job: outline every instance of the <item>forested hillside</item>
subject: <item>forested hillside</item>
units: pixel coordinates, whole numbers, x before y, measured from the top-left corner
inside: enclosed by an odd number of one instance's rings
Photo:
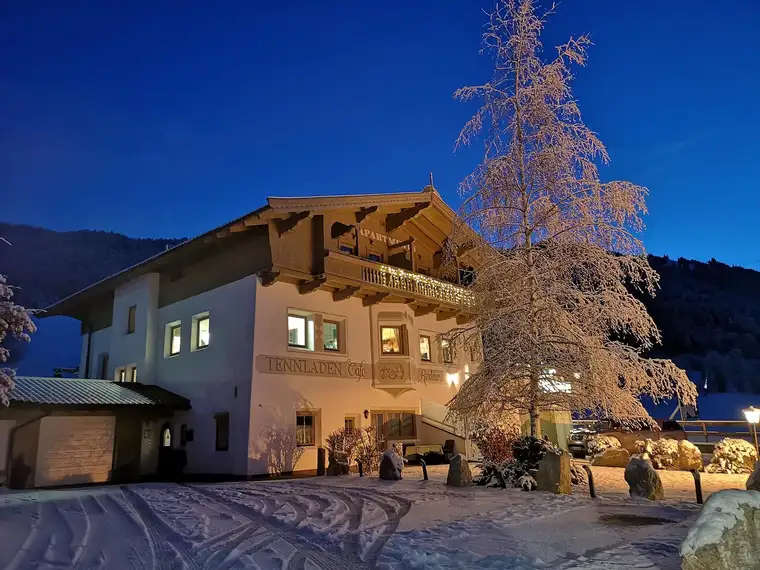
[[[656,354],[672,358],[682,368],[706,373],[711,391],[760,392],[760,272],[726,265],[713,260],[708,263],[650,256],[651,265],[661,274],[661,288],[657,297],[643,299],[663,334],[663,345]],[[14,245],[10,246],[0,243],[0,272],[7,275],[11,283],[22,288],[17,295],[19,301],[30,307],[44,307],[101,279],[177,244],[183,240],[161,239],[134,239],[119,234],[97,231],[58,232],[34,227],[0,223],[0,235]]]
[[[13,245],[0,242],[0,272],[8,277],[10,283],[20,288],[16,293],[16,300],[29,308],[44,308],[56,301],[106,277],[139,262],[181,242],[176,239],[136,239],[110,232],[88,231],[58,232],[35,227],[0,222],[0,235]]]

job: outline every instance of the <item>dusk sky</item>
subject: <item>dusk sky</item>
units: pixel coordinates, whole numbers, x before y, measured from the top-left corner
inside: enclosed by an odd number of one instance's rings
[[[103,229],[138,237],[194,236],[261,206],[267,196],[413,191],[423,188],[432,170],[437,188],[454,209],[459,205],[457,185],[479,160],[480,148],[453,153],[454,139],[474,108],[452,100],[455,88],[489,80],[492,60],[478,55],[487,2],[461,0],[270,2],[4,0],[0,6],[0,220],[59,229]],[[548,26],[543,40],[547,49],[574,34],[590,32],[594,42],[588,67],[579,70],[575,88],[586,123],[606,141],[613,163],[602,171],[602,179],[623,178],[650,187],[645,244],[650,252],[760,267],[756,222],[760,208],[760,54],[760,1],[652,0],[637,1],[565,0]]]

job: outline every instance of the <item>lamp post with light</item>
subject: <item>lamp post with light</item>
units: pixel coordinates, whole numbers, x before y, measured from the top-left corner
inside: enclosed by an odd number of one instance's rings
[[[748,423],[752,425],[752,430],[756,451],[760,456],[760,450],[758,447],[757,424],[760,422],[760,409],[750,406],[751,407],[742,410]]]

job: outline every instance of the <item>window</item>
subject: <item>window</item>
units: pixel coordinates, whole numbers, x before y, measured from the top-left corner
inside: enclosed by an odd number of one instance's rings
[[[136,322],[136,305],[134,305],[129,307],[128,311],[127,328],[127,334],[131,334],[135,332]]]
[[[298,446],[314,446],[316,441],[315,428],[315,417],[313,414],[305,413],[298,413],[296,419],[296,441]]]
[[[296,315],[288,315],[288,342],[289,346],[303,348],[307,348],[307,317]]]
[[[420,357],[422,361],[431,361],[430,341],[430,337],[421,335],[420,338]]]
[[[389,327],[384,325],[381,329],[381,350],[382,354],[403,354],[402,345],[402,328],[398,326]]]
[[[160,445],[164,448],[171,448],[172,444],[172,439],[171,428],[168,423],[163,425],[161,432]]]
[[[381,253],[375,252],[370,250],[367,257],[370,261],[380,262],[384,261]]]
[[[100,360],[100,368],[98,378],[104,380],[108,378],[109,358],[109,353],[102,353]]]
[[[216,451],[227,451],[229,448],[229,421],[230,417],[228,412],[214,414],[214,418],[216,426],[215,447]]]
[[[374,412],[372,416],[372,421],[378,434],[382,434],[386,440],[399,439],[411,439],[416,437],[415,420],[415,414],[411,411],[400,411],[398,412]]]
[[[323,333],[324,349],[330,351],[340,351],[339,327],[339,323],[331,321],[323,321]]]
[[[449,364],[453,362],[453,357],[451,348],[450,344],[448,340],[442,339],[441,342],[442,359],[444,363],[449,363]]]
[[[181,343],[181,326],[179,323],[174,325],[170,325],[168,339],[169,344],[169,348],[168,355],[172,356],[176,355],[180,353]]]
[[[131,368],[131,374],[130,381],[134,383],[135,382],[137,381],[137,368],[138,367],[134,366],[132,367]]]
[[[117,372],[117,381],[121,382],[125,382],[126,380],[126,369],[124,368],[119,368]]]
[[[339,247],[340,251],[347,254],[354,255],[354,246],[342,243],[341,243]]]
[[[416,272],[421,274],[424,275],[430,275],[430,272],[428,268],[424,267],[417,267],[417,268]]]
[[[347,416],[344,420],[344,428],[347,430],[351,430],[355,429],[357,425],[356,422],[356,418],[352,416]]]
[[[196,349],[201,349],[207,347],[210,343],[210,316],[204,316],[196,319],[197,334]]]

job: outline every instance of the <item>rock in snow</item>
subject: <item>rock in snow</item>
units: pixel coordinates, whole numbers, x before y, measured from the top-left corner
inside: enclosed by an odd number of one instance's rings
[[[394,481],[402,479],[402,473],[404,462],[402,457],[393,450],[389,449],[384,452],[381,461],[379,468],[379,478],[381,479]]]
[[[682,568],[686,570],[760,570],[760,495],[759,491],[724,490],[711,495],[681,546]]]
[[[629,493],[631,497],[639,497],[651,500],[664,500],[664,491],[661,480],[650,461],[640,458],[632,458],[625,470],[624,477],[629,486]]]
[[[450,461],[446,484],[450,486],[455,486],[460,487],[469,486],[472,482],[472,476],[466,457],[462,454],[457,454]]]
[[[549,452],[540,460],[537,477],[537,486],[538,490],[547,491],[558,494],[571,494],[570,459],[569,455],[561,451],[559,453]]]
[[[595,466],[614,467],[626,467],[630,459],[630,455],[628,451],[622,448],[609,448],[596,455],[592,459],[591,464]]]
[[[347,475],[350,471],[347,455],[345,452],[336,450],[331,453],[329,459],[329,464],[327,470],[327,475],[330,476]]]
[[[758,462],[755,467],[754,471],[751,473],[746,482],[746,489],[749,490],[760,491],[760,462]]]

